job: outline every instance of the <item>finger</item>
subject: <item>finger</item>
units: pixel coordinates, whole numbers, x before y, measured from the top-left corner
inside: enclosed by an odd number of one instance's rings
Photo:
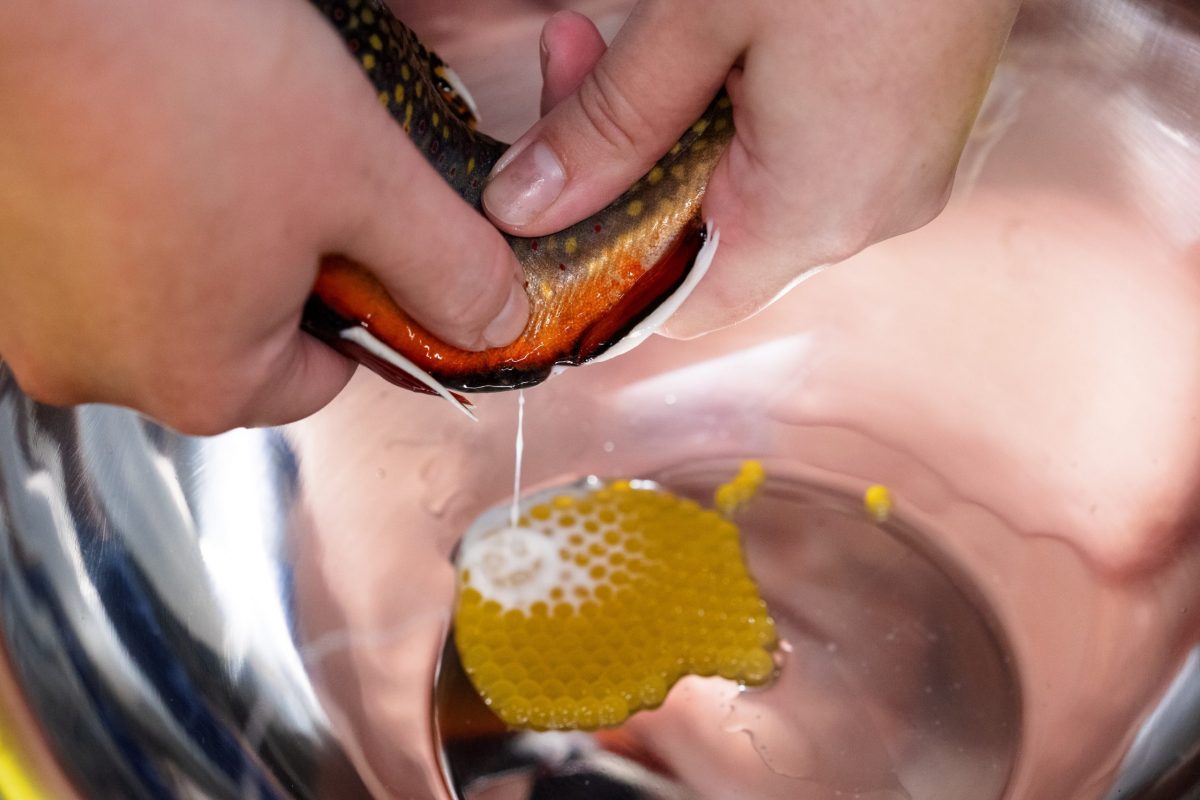
[[[593,69],[608,47],[594,24],[584,15],[571,11],[561,11],[552,16],[544,25],[541,36],[541,66],[543,81],[541,96],[541,113],[544,115],[574,92]]]
[[[561,229],[604,207],[650,168],[701,113],[719,89],[749,34],[738,22],[718,21],[718,15],[706,9],[719,3],[681,5],[664,0],[640,4],[613,43],[572,95],[558,104],[525,134],[496,165],[483,197],[485,209],[497,225],[511,233],[528,236],[541,235]]]
[[[282,425],[305,418],[328,404],[347,385],[355,370],[355,363],[309,335],[296,331],[287,339],[282,353],[272,361],[273,379],[263,383],[264,390],[248,404],[248,418],[238,422],[250,426]]]
[[[344,150],[347,163],[339,167],[340,182],[335,185],[336,216],[344,222],[334,242],[327,243],[330,252],[338,252],[363,264],[377,276],[400,306],[433,333],[453,345],[476,350],[507,345],[521,333],[528,319],[528,300],[524,286],[525,278],[508,244],[486,219],[465,203],[423,157],[358,76],[365,90],[344,117],[358,121]]]

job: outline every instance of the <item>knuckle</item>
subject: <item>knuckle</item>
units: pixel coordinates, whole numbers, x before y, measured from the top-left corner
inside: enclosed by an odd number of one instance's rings
[[[581,83],[577,93],[579,108],[586,122],[606,146],[620,153],[637,150],[641,137],[638,132],[648,129],[647,121],[642,116],[638,106],[629,99],[621,85],[600,65]]]

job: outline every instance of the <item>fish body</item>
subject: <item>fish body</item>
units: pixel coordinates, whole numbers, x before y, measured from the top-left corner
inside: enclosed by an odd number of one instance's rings
[[[304,328],[398,384],[420,391],[489,391],[524,387],[543,381],[557,365],[577,365],[596,358],[625,338],[665,300],[681,290],[706,240],[700,208],[708,180],[733,134],[732,104],[723,93],[655,166],[609,206],[563,231],[537,238],[506,237],[525,273],[531,318],[521,336],[510,345],[478,352],[463,350],[438,339],[398,307],[367,267],[333,254],[323,260],[304,318]],[[476,131],[473,107],[448,67],[382,4],[372,0],[312,0],[338,30],[393,117],[442,177],[470,204],[481,211],[481,196],[488,173],[508,146]],[[363,330],[383,347],[363,345]]]

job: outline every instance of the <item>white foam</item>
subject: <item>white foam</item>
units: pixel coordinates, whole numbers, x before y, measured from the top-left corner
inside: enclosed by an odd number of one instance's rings
[[[542,602],[552,607],[563,602],[578,608],[581,601],[574,589],[581,587],[591,591],[608,580],[604,578],[597,579],[590,574],[591,564],[581,566],[571,559],[563,560],[559,550],[575,548],[569,541],[573,535],[581,535],[586,543],[603,542],[602,532],[587,531],[583,526],[585,519],[573,509],[555,509],[550,519],[532,521],[526,525],[511,525],[508,518],[508,504],[492,508],[476,520],[460,542],[456,564],[460,573],[467,569],[471,577],[467,585],[479,591],[485,600],[495,600],[506,610],[528,611],[535,602]],[[566,495],[581,499],[596,487],[586,482],[582,485],[539,492],[520,503],[525,512],[534,505],[551,503],[554,497]],[[576,517],[575,525],[563,525],[560,518],[563,514]],[[556,589],[561,590],[561,598],[554,598],[551,593]]]
[[[560,584],[558,545],[553,539],[534,529],[519,526],[501,528],[484,533],[469,544],[464,543],[459,561],[460,568],[470,572],[470,585],[481,593],[484,598],[495,600],[507,609],[516,608],[526,609],[536,601],[549,602],[551,591]]]

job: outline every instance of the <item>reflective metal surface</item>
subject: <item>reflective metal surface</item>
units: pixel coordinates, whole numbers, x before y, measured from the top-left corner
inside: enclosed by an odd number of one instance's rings
[[[559,376],[528,395],[526,481],[532,490],[591,474],[653,476],[715,460],[760,457],[793,483],[852,499],[870,481],[892,487],[907,534],[864,536],[811,510],[797,516],[778,511],[747,539],[768,599],[803,622],[788,671],[798,686],[838,689],[796,705],[689,683],[597,749],[569,736],[533,749],[527,761],[546,765],[579,748],[586,784],[475,786],[479,798],[624,797],[616,782],[656,797],[936,797],[965,785],[1016,800],[1193,797],[1197,786],[1200,734],[1194,723],[1200,613],[1200,123],[1200,28],[1193,3],[1037,0],[1027,5],[968,148],[953,201],[938,221],[818,275],[752,320],[693,341],[653,340],[629,356]],[[329,409],[284,431],[240,431],[205,441],[176,436],[127,412],[94,406],[60,411],[31,404],[3,374],[0,389],[0,741],[20,741],[24,766],[58,798],[448,798],[433,734],[432,698],[454,593],[449,551],[474,517],[510,494],[515,398],[483,397],[479,425],[361,374]],[[405,13],[473,89],[489,133],[512,137],[536,114],[537,30],[547,4],[524,0],[465,6],[415,0]],[[611,32],[628,3],[597,0],[585,4]],[[782,519],[801,532],[786,543],[765,533]],[[476,777],[491,770],[482,753],[460,762]],[[976,683],[971,703],[957,700],[964,680]],[[747,713],[733,726],[725,702]]]
[[[1182,668],[1154,710],[1139,730],[1136,738],[1125,759],[1118,780],[1105,800],[1136,797],[1152,800],[1200,796],[1200,647],[1192,650]]]
[[[209,440],[176,436],[124,410],[98,406],[59,410],[33,405],[0,368],[0,601],[3,605],[3,643],[14,674],[60,763],[86,797],[368,797],[333,740],[293,639],[292,576],[284,548],[296,493],[296,466],[291,449],[276,431],[242,431]]]

